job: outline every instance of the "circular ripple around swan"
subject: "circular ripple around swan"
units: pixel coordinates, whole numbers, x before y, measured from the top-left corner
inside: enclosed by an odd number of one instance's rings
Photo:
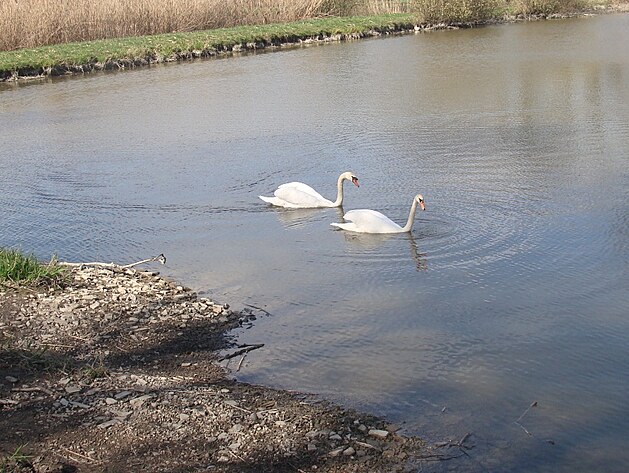
[[[525,209],[518,208],[518,204],[507,200],[488,199],[485,194],[464,201],[455,199],[457,208],[446,208],[422,222],[417,231],[416,236],[422,249],[427,255],[432,269],[456,267],[465,268],[487,264],[497,261],[507,259],[524,251],[531,246],[533,240],[538,232],[536,228],[536,219],[524,217]]]

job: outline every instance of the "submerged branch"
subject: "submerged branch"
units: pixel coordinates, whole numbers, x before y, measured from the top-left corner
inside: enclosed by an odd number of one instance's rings
[[[514,423],[520,427],[527,435],[532,436],[532,435],[520,422],[530,410],[538,405],[538,401],[533,401],[527,408]]]
[[[230,359],[249,352],[263,347],[265,345],[263,344],[254,344],[252,345],[238,345],[241,349],[229,355],[219,358],[218,362],[219,361],[222,361]]]
[[[132,263],[124,265],[120,265],[115,263],[95,262],[84,262],[80,263],[64,262],[60,262],[59,264],[72,267],[80,267],[91,266],[107,268],[112,269],[128,269],[136,266],[142,264],[152,262],[158,262],[161,264],[166,264],[166,257],[162,254],[159,255],[155,256]]]

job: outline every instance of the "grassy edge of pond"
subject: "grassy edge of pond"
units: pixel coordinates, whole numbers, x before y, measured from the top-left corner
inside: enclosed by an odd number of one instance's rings
[[[371,17],[341,17],[307,20],[289,23],[245,26],[181,33],[170,33],[157,35],[70,43],[0,53],[0,81],[28,77],[63,74],[95,70],[124,68],[201,57],[207,57],[240,51],[262,49],[311,41],[337,41],[373,35],[411,30],[415,27],[412,14],[391,14]]]
[[[64,274],[64,268],[58,264],[55,255],[51,258],[50,262],[44,264],[38,261],[34,255],[30,254],[25,254],[18,250],[0,247],[0,284],[6,284],[10,285],[21,284],[45,284],[54,282],[60,280]]]
[[[419,22],[417,14],[408,13],[388,14],[373,16],[333,17],[284,23],[244,26],[180,33],[175,33],[69,43],[10,51],[0,51],[0,82],[21,79],[89,72],[99,70],[124,69],[183,60],[314,42],[351,40],[371,36],[441,28],[470,27],[503,21],[512,21],[520,19],[562,17],[595,11],[599,12],[616,11],[615,5],[605,2],[597,4],[588,3],[587,8],[577,9],[573,12],[546,13],[530,16],[514,16],[505,10],[495,11],[493,16],[477,20],[463,21]]]

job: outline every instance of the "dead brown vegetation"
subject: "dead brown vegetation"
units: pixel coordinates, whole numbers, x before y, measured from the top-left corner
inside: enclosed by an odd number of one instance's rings
[[[333,15],[362,14],[374,14],[404,11],[407,2],[403,0],[104,0],[97,2],[86,0],[0,0],[0,51],[87,40],[147,35],[171,32],[182,32],[242,25],[277,23]]]

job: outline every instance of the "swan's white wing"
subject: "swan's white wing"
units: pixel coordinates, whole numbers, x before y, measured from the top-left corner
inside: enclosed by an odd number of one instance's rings
[[[357,232],[368,233],[398,233],[403,229],[400,226],[381,213],[370,209],[359,209],[355,210],[352,210],[346,213],[343,218],[347,221],[352,223],[351,227],[345,227],[345,229]],[[340,228],[344,228],[337,224]]]
[[[286,189],[290,188],[297,189],[305,193],[312,194],[310,195],[321,197],[321,195],[310,186],[301,182],[291,182],[289,183],[281,184],[277,189]]]
[[[300,182],[293,182],[280,185],[274,194],[277,198],[289,204],[293,207],[303,208],[314,207],[330,207],[334,205],[330,200],[326,199],[311,187]]]

